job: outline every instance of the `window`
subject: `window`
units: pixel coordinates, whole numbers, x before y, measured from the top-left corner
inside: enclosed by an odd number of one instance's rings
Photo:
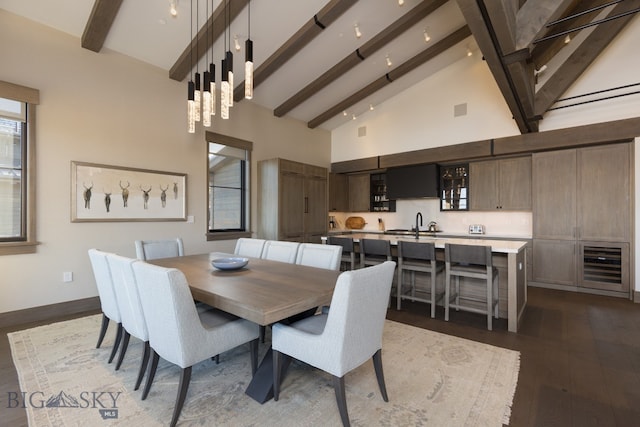
[[[35,252],[35,170],[34,166],[35,152],[35,108],[39,95],[36,90],[0,81],[0,255]]]
[[[230,239],[242,236],[250,236],[250,195],[249,191],[250,175],[250,154],[253,143],[206,131],[206,136],[208,147],[208,240]]]

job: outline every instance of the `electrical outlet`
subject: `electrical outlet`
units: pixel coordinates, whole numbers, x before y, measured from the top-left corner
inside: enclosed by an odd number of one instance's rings
[[[67,283],[73,281],[73,272],[63,272],[63,282]]]

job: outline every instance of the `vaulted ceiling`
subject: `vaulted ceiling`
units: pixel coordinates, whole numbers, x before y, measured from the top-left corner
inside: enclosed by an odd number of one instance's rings
[[[234,51],[235,102],[253,102],[273,110],[275,117],[289,116],[306,122],[309,127],[333,129],[422,80],[471,54],[483,56],[521,133],[535,132],[545,114],[640,10],[640,0],[307,0],[177,0],[177,18],[169,15],[170,0],[58,0],[0,0],[0,8],[77,36],[82,47],[99,53],[105,49],[117,51],[165,69],[172,80],[187,81],[196,70],[202,72],[212,61],[218,64],[226,49]],[[251,101],[243,100],[244,42],[249,35],[254,42],[255,94]]]

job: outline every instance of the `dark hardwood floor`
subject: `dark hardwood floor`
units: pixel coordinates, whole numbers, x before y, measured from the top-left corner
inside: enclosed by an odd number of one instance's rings
[[[519,351],[521,355],[520,375],[512,409],[510,426],[578,427],[595,426],[640,426],[640,305],[623,299],[534,288],[529,288],[528,307],[521,325],[521,331],[516,334],[507,332],[506,320],[494,321],[494,332],[486,331],[486,320],[483,316],[464,312],[452,312],[450,322],[443,322],[443,310],[439,308],[436,319],[430,319],[428,304],[404,302],[401,312],[391,308],[388,313],[389,319],[444,333]],[[0,425],[15,426],[27,426],[24,409],[7,408],[7,392],[20,390],[6,334],[11,331],[34,327],[37,323],[8,328],[0,328]],[[84,314],[55,319],[64,320]]]

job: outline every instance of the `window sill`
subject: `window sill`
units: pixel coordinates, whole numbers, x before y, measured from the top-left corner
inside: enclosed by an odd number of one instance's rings
[[[207,241],[231,240],[244,237],[248,237],[248,238],[252,237],[252,233],[249,231],[242,232],[238,231],[231,232],[208,232],[206,236],[207,236]]]
[[[37,247],[41,242],[0,242],[0,256],[5,255],[31,254],[36,252]]]

